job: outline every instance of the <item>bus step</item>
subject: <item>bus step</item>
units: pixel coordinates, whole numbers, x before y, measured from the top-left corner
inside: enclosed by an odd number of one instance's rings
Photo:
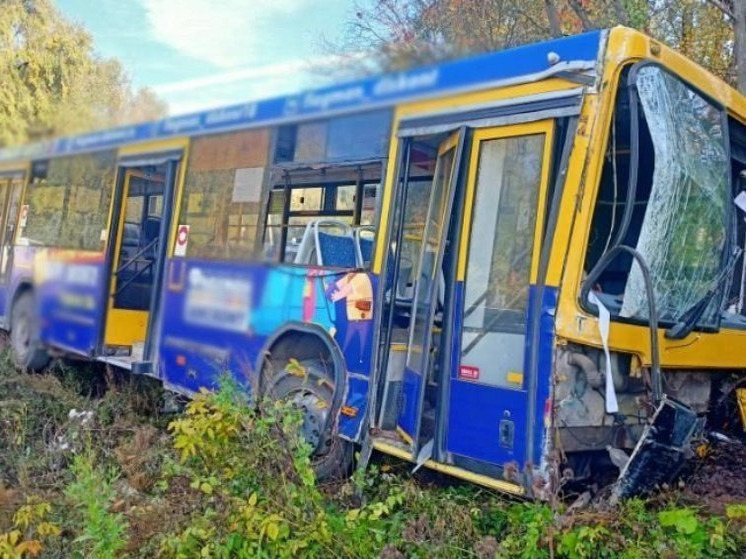
[[[153,363],[149,361],[145,361],[139,360],[130,356],[101,356],[97,358],[100,361],[119,368],[128,370],[135,374],[143,374],[148,375],[153,373]]]

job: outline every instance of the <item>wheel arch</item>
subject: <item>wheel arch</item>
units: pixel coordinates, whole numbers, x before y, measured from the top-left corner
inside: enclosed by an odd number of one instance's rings
[[[7,303],[5,318],[5,325],[7,330],[10,331],[12,327],[12,311],[14,306],[20,297],[25,293],[30,291],[33,292],[35,287],[31,278],[23,275],[15,284]]]
[[[292,321],[285,324],[277,330],[268,338],[259,354],[254,370],[258,372],[257,385],[260,393],[263,392],[263,380],[265,365],[275,349],[275,355],[281,359],[285,357],[287,347],[303,347],[306,354],[300,353],[300,359],[311,358],[322,347],[331,361],[334,385],[334,391],[331,418],[336,418],[344,396],[346,385],[346,363],[341,348],[326,329],[316,324]],[[297,358],[295,351],[293,357]],[[283,351],[277,351],[280,347]]]

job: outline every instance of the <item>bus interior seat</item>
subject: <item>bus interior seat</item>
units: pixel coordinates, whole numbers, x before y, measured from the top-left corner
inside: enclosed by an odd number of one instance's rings
[[[357,226],[353,231],[360,257],[360,262],[363,267],[369,267],[372,260],[374,244],[375,229],[371,226]],[[365,234],[370,234],[370,237],[362,236]]]
[[[160,233],[160,229],[161,219],[158,217],[151,216],[145,219],[143,226],[144,234],[146,242],[150,242],[155,239],[159,237]]]
[[[307,225],[300,243],[294,262],[298,264],[314,264],[320,266],[325,266],[347,268],[359,268],[361,259],[356,241],[350,226],[340,221],[325,219],[312,221]],[[342,232],[338,234],[321,231],[322,226],[328,229],[336,229]]]
[[[140,235],[140,230],[137,224],[133,223],[125,222],[124,225],[123,232],[122,245],[130,247],[139,245]]]

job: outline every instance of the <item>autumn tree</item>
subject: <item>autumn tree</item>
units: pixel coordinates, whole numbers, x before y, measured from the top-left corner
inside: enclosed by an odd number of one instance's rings
[[[94,53],[91,36],[81,27],[66,20],[48,0],[0,0],[0,146],[160,117],[165,113],[165,105],[148,89],[133,91],[130,81],[117,60],[101,58]]]
[[[722,13],[732,27],[734,40],[733,43],[735,74],[735,81],[739,90],[743,93],[746,93],[746,0],[707,0],[711,5]]]
[[[375,69],[396,70],[414,65],[515,46],[529,42],[613,26],[619,24],[637,28],[661,40],[746,91],[746,13],[746,0],[369,0],[357,2],[342,41],[325,42],[327,50],[334,52],[372,51],[374,62],[361,69],[358,56],[350,58],[348,68],[357,71]]]

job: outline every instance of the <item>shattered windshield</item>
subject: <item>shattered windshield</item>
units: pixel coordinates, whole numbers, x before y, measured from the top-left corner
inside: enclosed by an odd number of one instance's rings
[[[729,158],[721,111],[679,80],[659,67],[650,65],[640,68],[636,81],[640,101],[654,147],[654,166],[652,186],[636,248],[650,267],[659,318],[663,321],[676,321],[687,310],[705,297],[717,282],[724,263],[730,221],[731,199],[729,176]],[[620,316],[648,319],[648,309],[643,278],[639,265],[632,266],[624,292]],[[722,297],[714,297],[698,323],[702,326],[716,322]]]

